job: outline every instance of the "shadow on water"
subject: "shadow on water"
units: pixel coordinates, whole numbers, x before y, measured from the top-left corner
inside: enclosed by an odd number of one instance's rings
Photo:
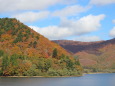
[[[113,73],[111,74],[86,74],[85,76],[79,77],[69,77],[65,78],[67,77],[59,78],[39,78],[35,77],[31,78],[11,78],[1,77],[0,80],[0,86],[115,86],[115,74]]]

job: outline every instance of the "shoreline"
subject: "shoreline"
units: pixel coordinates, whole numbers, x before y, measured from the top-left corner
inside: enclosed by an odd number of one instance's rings
[[[0,78],[3,77],[16,78],[60,78],[63,77],[61,78],[70,77],[80,77],[84,75],[80,75],[78,76],[0,76]]]
[[[103,73],[105,72],[96,72],[92,73],[83,73],[86,74],[104,74],[108,72]]]
[[[83,75],[85,76],[87,74],[111,74],[113,73],[105,72],[99,72],[95,73],[84,73]]]
[[[86,75],[87,74],[107,74],[109,73],[98,72],[96,73],[83,73],[83,75],[75,76],[0,76],[0,78],[4,77],[8,78],[6,77],[11,78],[60,78],[73,77],[81,77]]]

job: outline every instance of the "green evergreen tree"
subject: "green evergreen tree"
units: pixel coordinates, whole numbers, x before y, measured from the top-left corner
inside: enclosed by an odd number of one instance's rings
[[[36,40],[35,42],[34,40],[33,47],[36,48],[37,44]]]
[[[58,52],[56,47],[53,51],[52,57],[55,58],[58,56]]]
[[[39,40],[39,36],[36,36],[36,39]]]
[[[73,68],[74,64],[70,59],[69,59],[66,60],[66,65],[68,69],[75,69]]]
[[[32,47],[33,43],[31,41],[28,46],[28,47]]]
[[[4,55],[4,51],[2,50],[0,50],[0,57]]]

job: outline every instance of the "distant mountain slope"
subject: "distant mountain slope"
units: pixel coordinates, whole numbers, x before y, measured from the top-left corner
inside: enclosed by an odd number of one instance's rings
[[[55,75],[67,75],[67,73],[65,74],[64,72],[63,74],[60,72],[64,69],[66,73],[68,71],[66,70],[71,70],[69,66],[77,71],[78,70],[79,71],[78,67],[82,69],[79,63],[79,61],[75,61],[73,57],[64,49],[57,44],[48,40],[48,39],[36,32],[30,28],[19,21],[13,18],[3,18],[1,19],[0,20],[0,75],[33,75],[38,75],[42,74]],[[76,72],[76,73],[77,74],[79,72]],[[75,67],[75,68],[73,67],[74,65]]]
[[[68,51],[72,52],[75,55],[73,56],[78,56],[82,65],[85,67],[83,68],[93,68],[98,70],[109,69],[109,68],[111,69],[113,68],[114,70],[115,66],[115,39],[111,39],[111,40],[104,41],[94,42],[82,42],[76,41],[60,40],[55,40],[53,41],[60,45]]]

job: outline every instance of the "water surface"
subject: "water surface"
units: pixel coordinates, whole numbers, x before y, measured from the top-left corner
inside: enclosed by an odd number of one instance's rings
[[[62,78],[35,78],[37,77],[29,78],[11,78],[1,77],[0,80],[0,86],[115,86],[115,73],[111,73],[113,74],[86,74],[85,76],[79,77],[70,77],[64,78],[66,77]]]

